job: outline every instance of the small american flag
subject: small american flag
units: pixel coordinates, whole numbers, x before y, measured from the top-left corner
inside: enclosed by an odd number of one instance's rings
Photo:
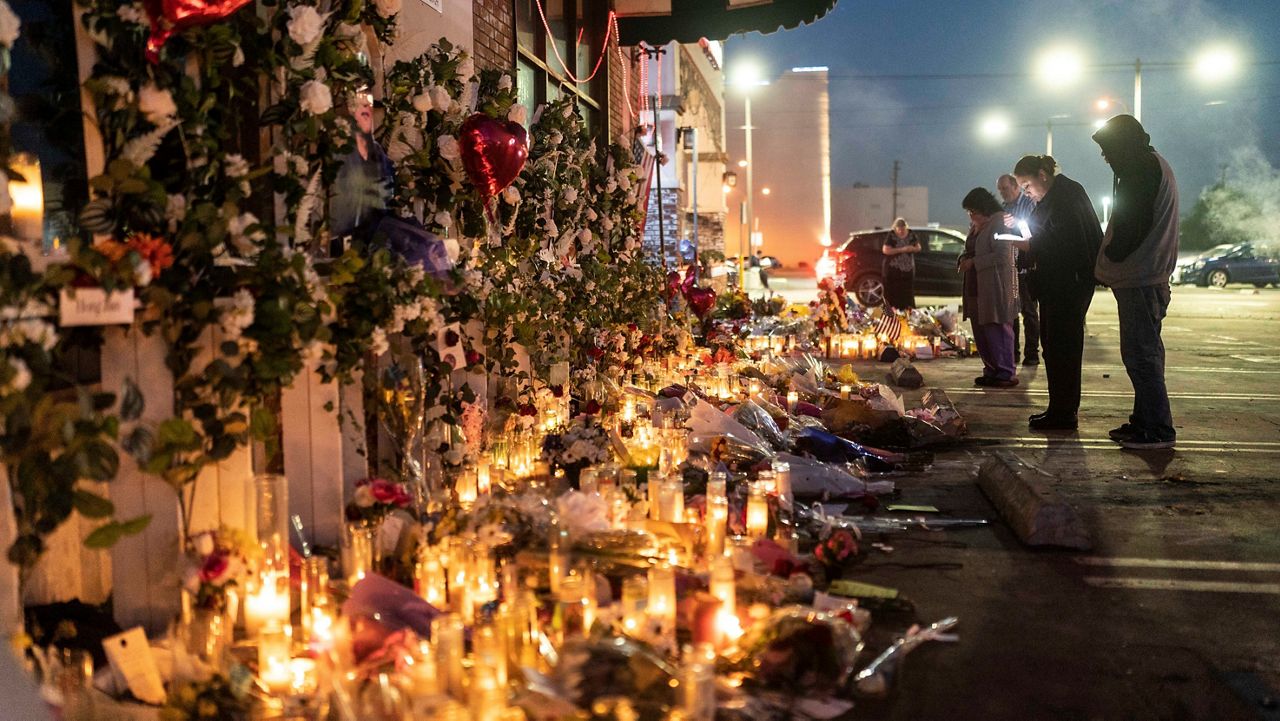
[[[902,331],[902,322],[900,317],[896,313],[886,310],[877,322],[875,329],[876,334],[884,337],[891,342],[897,341],[901,337]]]
[[[645,222],[647,220],[650,195],[650,188],[656,163],[656,153],[653,148],[645,143],[641,135],[636,134],[631,145],[631,152],[634,164],[641,168],[642,186],[640,196],[640,200],[642,215],[640,231],[643,235]]]

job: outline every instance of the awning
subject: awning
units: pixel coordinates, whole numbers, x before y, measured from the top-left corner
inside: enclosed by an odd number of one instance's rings
[[[657,46],[670,42],[693,43],[704,37],[713,40],[723,40],[734,34],[755,31],[768,34],[781,29],[788,29],[817,20],[834,8],[838,0],[616,0],[620,43],[625,46],[635,45],[642,41]]]

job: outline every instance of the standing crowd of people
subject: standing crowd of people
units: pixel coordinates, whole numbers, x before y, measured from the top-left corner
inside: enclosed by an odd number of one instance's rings
[[[997,183],[1000,200],[985,188],[973,188],[960,203],[970,218],[969,233],[957,269],[963,276],[963,310],[971,325],[984,370],[974,384],[994,389],[1018,386],[1017,364],[1037,367],[1043,358],[1049,397],[1046,409],[1029,417],[1028,428],[1038,431],[1070,431],[1078,429],[1086,316],[1098,284],[1110,288],[1118,307],[1121,357],[1135,394],[1129,421],[1110,431],[1111,439],[1129,449],[1172,449],[1176,439],[1165,381],[1165,352],[1160,332],[1170,299],[1169,279],[1176,262],[1178,239],[1178,194],[1174,174],[1167,161],[1152,147],[1149,135],[1133,115],[1117,115],[1092,135],[1113,174],[1114,210],[1105,231],[1083,186],[1063,173],[1049,155],[1025,155]],[[922,247],[903,219],[898,218],[883,245],[885,306],[914,308],[914,256]]]

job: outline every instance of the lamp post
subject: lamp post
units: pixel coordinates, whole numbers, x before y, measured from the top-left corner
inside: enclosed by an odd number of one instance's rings
[[[761,79],[760,67],[750,62],[744,62],[738,65],[738,71],[732,83],[742,91],[744,99],[745,162],[746,178],[745,200],[743,208],[745,231],[740,238],[738,264],[738,282],[740,291],[744,286],[745,254],[749,251],[750,233],[755,221],[753,202],[753,173],[754,169],[752,132],[751,91],[757,87],[768,83]]]

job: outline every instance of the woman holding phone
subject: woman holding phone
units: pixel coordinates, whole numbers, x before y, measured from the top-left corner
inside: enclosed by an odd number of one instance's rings
[[[1101,226],[1089,196],[1079,183],[1059,173],[1056,161],[1048,155],[1026,155],[1018,161],[1012,172],[1019,186],[1037,205],[1029,221],[1030,238],[1026,241],[1016,241],[1019,248],[1029,250],[1031,263],[1030,280],[1033,291],[1040,303],[1043,356],[1049,390],[1048,409],[1029,418],[1031,430],[1074,430],[1078,427],[1085,320],[1095,290],[1094,267],[1102,239]]]
[[[974,188],[963,198],[962,207],[967,213],[971,224],[965,252],[959,259],[959,270],[964,276],[963,305],[965,316],[972,321],[975,342],[984,364],[983,375],[975,378],[975,385],[996,388],[1011,388],[1019,384],[1016,374],[1014,328],[1018,312],[1017,279],[1014,254],[1003,218],[1003,207],[986,188]]]

